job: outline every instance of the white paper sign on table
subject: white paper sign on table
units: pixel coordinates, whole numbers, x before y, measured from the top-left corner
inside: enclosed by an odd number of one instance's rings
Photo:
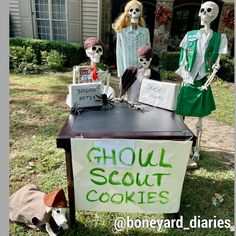
[[[169,110],[174,110],[176,105],[176,101],[179,89],[179,85],[172,83],[165,82],[152,80],[148,79],[143,79],[142,81],[139,98],[139,102],[143,103],[157,107]]]
[[[78,107],[85,107],[100,106],[102,103],[100,98],[102,94],[104,86],[102,82],[93,82],[91,83],[86,83],[72,84],[68,85],[69,90],[69,94],[67,96],[66,103],[69,107],[73,107],[75,105]]]

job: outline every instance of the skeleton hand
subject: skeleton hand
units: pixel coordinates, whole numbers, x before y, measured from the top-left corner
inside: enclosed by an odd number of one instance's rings
[[[203,85],[200,87],[197,88],[202,91],[204,90],[207,90],[208,88],[208,86],[204,84],[205,85]]]
[[[220,68],[220,64],[218,63],[216,63],[212,65],[212,69],[218,71]]]

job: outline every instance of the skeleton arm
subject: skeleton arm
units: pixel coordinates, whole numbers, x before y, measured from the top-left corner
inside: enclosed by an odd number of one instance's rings
[[[218,57],[216,61],[213,65],[212,67],[213,71],[212,75],[214,75],[210,78],[208,78],[208,79],[204,85],[207,87],[208,87],[213,80],[215,76],[215,75],[218,71],[220,68],[220,62],[219,64],[220,60],[220,55],[218,55]]]
[[[100,81],[105,85],[105,89],[104,89],[103,93],[107,94],[108,93],[110,81],[111,75],[108,71],[98,71],[98,76]]]
[[[201,90],[207,89],[210,84],[213,80],[220,67],[220,54],[219,54],[217,59],[216,61],[212,66],[213,71],[212,73],[203,86],[200,87],[200,91]]]
[[[78,70],[77,67],[78,66],[74,66],[73,69],[73,84],[76,84],[76,76]]]

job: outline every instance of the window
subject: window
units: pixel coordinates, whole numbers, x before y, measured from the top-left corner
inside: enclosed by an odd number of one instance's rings
[[[174,9],[173,16],[171,32],[171,36],[169,40],[168,51],[176,51],[178,50],[180,41],[182,40],[187,31],[193,30],[194,29],[198,29],[199,25],[199,19],[198,14],[199,10],[199,6],[194,5],[190,5],[190,6],[179,7],[179,8]]]
[[[66,15],[66,0],[35,0],[36,24],[36,28],[37,34],[39,39],[44,39],[59,40],[66,41],[67,39]]]

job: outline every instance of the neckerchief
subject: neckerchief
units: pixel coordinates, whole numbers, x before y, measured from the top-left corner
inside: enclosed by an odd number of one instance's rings
[[[92,80],[94,81],[98,80],[98,78],[96,70],[96,66],[92,66],[90,67]]]

